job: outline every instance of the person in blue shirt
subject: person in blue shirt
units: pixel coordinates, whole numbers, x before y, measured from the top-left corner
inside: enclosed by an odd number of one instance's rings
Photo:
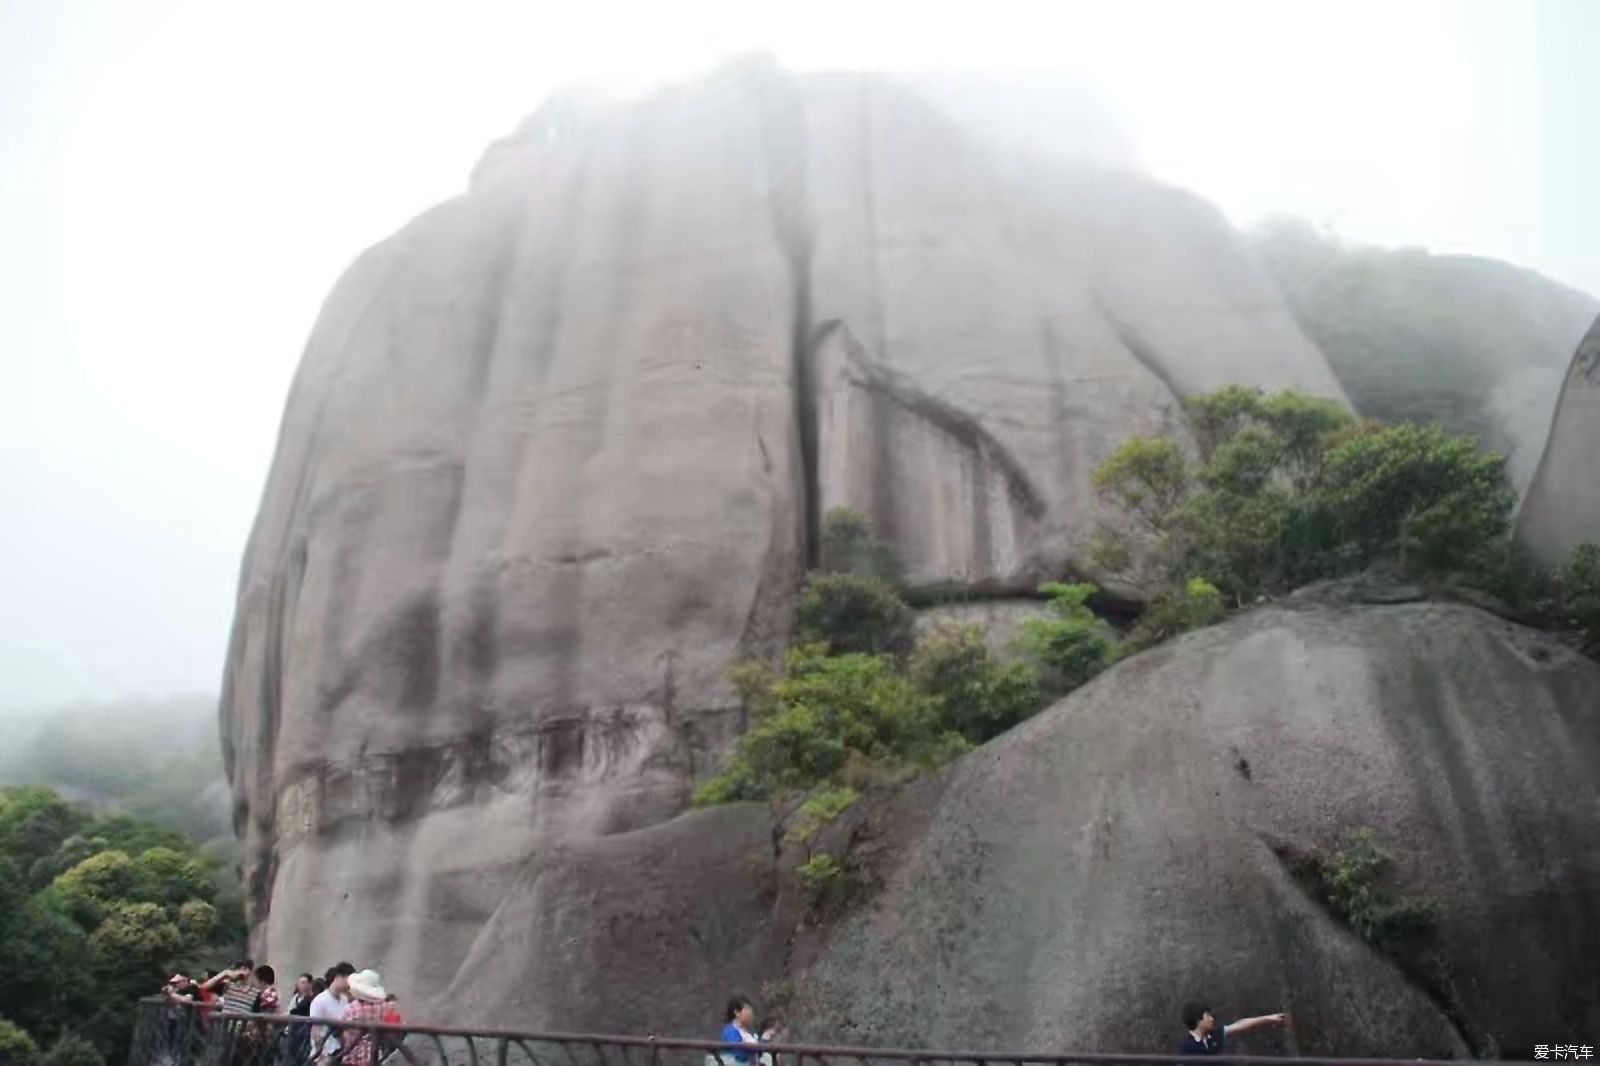
[[[1182,1019],[1188,1033],[1178,1047],[1178,1055],[1222,1055],[1225,1038],[1231,1035],[1238,1035],[1260,1027],[1286,1024],[1288,1015],[1281,1013],[1242,1019],[1224,1026],[1217,1023],[1209,1007],[1201,1003],[1191,1002],[1184,1005]]]
[[[721,1032],[720,1039],[726,1044],[760,1043],[750,1028],[754,1022],[754,1010],[748,999],[743,996],[735,995],[729,999],[725,1016],[726,1020]],[[720,1056],[741,1064],[749,1064],[750,1054],[742,1052],[724,1053]]]

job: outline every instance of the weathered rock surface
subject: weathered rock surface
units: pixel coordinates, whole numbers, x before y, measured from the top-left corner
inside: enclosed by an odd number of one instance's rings
[[[1507,472],[1519,492],[1525,491],[1534,476],[1573,349],[1600,310],[1600,300],[1508,263],[1468,256],[1429,254],[1420,250],[1347,247],[1322,238],[1303,224],[1279,223],[1256,234],[1252,245],[1308,335],[1323,351],[1359,413],[1388,420],[1408,418],[1478,435],[1488,447],[1507,457]]]
[[[1600,1026],[1600,780],[1600,667],[1549,637],[1460,605],[1332,606],[1308,595],[1291,606],[1262,608],[1131,659],[901,798],[894,813],[875,820],[882,890],[833,932],[802,979],[798,1033],[850,1042],[992,1049],[1168,1050],[1174,1042],[1181,1002],[1203,996],[1228,1017],[1288,1009],[1297,1021],[1289,1039],[1252,1035],[1239,1043],[1250,1052],[1441,1057],[1490,1052],[1525,1058],[1554,1031],[1595,1032]],[[1356,827],[1369,827],[1395,860],[1394,892],[1424,894],[1441,908],[1437,933],[1403,965],[1366,945],[1311,896],[1294,871],[1305,855],[1338,848]]]
[[[1539,467],[1519,513],[1519,535],[1532,551],[1549,566],[1564,564],[1574,547],[1587,542],[1600,543],[1600,317],[1596,318],[1574,355],[1561,392]]]
[[[1177,399],[1233,382],[1343,396],[1318,352],[1306,342],[1237,237],[1213,208],[1189,196],[1108,171],[1052,167],[971,149],[958,127],[889,82],[841,77],[808,82],[804,98],[810,278],[806,299],[816,336],[815,366],[820,507],[848,506],[869,515],[878,534],[897,546],[912,584],[956,581],[975,588],[1028,591],[1069,564],[1092,571],[1080,548],[1103,514],[1088,480],[1090,473],[1123,439],[1136,433],[1185,432]]]
[[[223,704],[225,742],[257,951],[283,966],[320,968],[337,956],[378,961],[412,1000],[459,986],[482,956],[486,923],[585,885],[561,865],[590,849],[607,854],[683,809],[691,781],[740,723],[722,671],[737,655],[777,648],[824,509],[842,503],[868,511],[916,580],[1023,589],[1072,565],[1096,518],[1087,473],[1128,433],[1181,427],[1180,397],[1230,381],[1340,395],[1338,385],[1216,212],[1193,198],[1126,175],[1023,166],[967,140],[933,108],[887,81],[844,76],[798,79],[751,67],[621,106],[548,108],[482,160],[469,193],[428,213],[359,258],[329,298],[304,353],[242,575]],[[531,989],[550,989],[538,958],[519,973]]]

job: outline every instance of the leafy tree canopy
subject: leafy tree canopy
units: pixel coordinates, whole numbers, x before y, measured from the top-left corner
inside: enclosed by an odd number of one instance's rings
[[[802,593],[795,615],[796,632],[801,641],[825,644],[834,654],[903,655],[912,645],[913,612],[890,583],[880,577],[847,573],[820,573],[812,575]]]
[[[0,789],[0,1004],[37,1046],[50,1046],[35,1066],[84,1066],[90,1055],[124,1055],[134,1000],[157,989],[168,973],[232,952],[242,940],[242,916],[233,908],[224,918],[216,905],[223,896],[221,871],[180,835],[125,815],[99,815],[67,803],[50,789],[32,786]]]

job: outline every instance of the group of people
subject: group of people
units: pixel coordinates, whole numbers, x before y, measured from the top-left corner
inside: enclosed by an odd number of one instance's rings
[[[329,968],[321,978],[303,972],[296,979],[286,1011],[276,985],[276,974],[272,966],[246,959],[222,971],[209,972],[200,982],[175,973],[161,991],[168,1002],[192,1005],[201,1026],[208,1025],[214,1013],[301,1017],[308,1022],[275,1026],[256,1022],[241,1030],[245,1051],[280,1053],[284,1063],[323,1066],[376,1066],[396,1050],[411,1060],[411,1056],[395,1036],[319,1023],[343,1023],[347,1026],[404,1024],[396,997],[383,987],[381,976],[373,969],[358,970],[345,961]]]

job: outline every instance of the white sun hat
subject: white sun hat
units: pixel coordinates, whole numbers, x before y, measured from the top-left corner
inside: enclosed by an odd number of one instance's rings
[[[366,1001],[383,1002],[387,995],[378,972],[370,968],[353,974],[348,979],[348,987],[353,997]]]

